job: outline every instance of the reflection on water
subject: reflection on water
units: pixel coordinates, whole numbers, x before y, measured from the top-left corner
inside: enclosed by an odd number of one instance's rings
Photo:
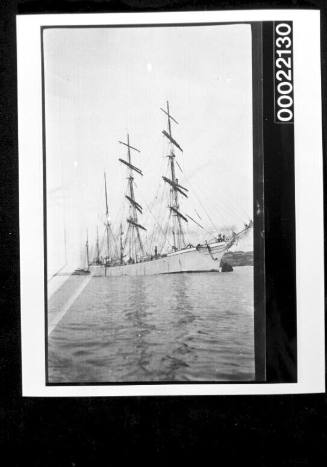
[[[49,337],[49,382],[95,382],[190,381],[235,381],[254,380],[253,287],[253,267],[238,267],[231,273],[203,273],[131,277],[93,277],[85,289],[66,314]]]

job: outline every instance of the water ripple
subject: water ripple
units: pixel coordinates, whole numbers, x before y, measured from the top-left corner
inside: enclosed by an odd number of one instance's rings
[[[203,274],[186,274],[167,276],[109,278],[99,277],[93,278],[49,337],[49,382],[122,382],[163,381],[246,381],[254,379],[253,286],[253,267],[239,267],[233,273]],[[63,306],[63,299],[57,291],[58,306]],[[56,303],[51,303],[51,313],[55,310]]]

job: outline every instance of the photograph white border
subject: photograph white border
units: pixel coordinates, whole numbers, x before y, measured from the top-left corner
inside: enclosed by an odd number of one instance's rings
[[[312,393],[325,392],[324,279],[323,190],[321,98],[320,31],[320,12],[316,10],[245,10],[241,11],[221,11],[165,13],[63,14],[17,16],[18,116],[19,178],[21,312],[22,376],[23,396],[147,396],[170,395],[223,395]],[[294,62],[295,144],[296,257],[298,367],[298,382],[285,384],[178,384],[70,386],[45,386],[45,328],[44,303],[43,184],[41,56],[41,26],[62,25],[97,25],[231,22],[246,21],[285,21],[293,21]]]

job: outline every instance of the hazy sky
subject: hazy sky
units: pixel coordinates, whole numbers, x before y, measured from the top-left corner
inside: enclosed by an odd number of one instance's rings
[[[102,234],[104,229],[104,198],[103,171],[107,173],[111,221],[116,230],[123,211],[127,171],[118,161],[118,157],[125,157],[124,147],[118,143],[129,131],[131,144],[142,150],[141,154],[133,153],[133,163],[142,169],[144,177],[136,176],[136,198],[145,208],[141,222],[148,225],[153,221],[145,206],[150,206],[156,216],[157,207],[154,198],[167,166],[167,144],[161,131],[166,128],[166,117],[160,110],[169,99],[172,114],[180,124],[173,126],[173,135],[183,148],[183,153],[176,151],[183,173],[176,171],[181,183],[190,189],[190,199],[183,202],[183,211],[193,216],[196,208],[205,227],[212,230],[212,222],[218,229],[232,225],[238,228],[252,217],[252,103],[251,30],[249,25],[228,25],[222,26],[139,28],[48,29],[44,33],[48,214],[48,259],[50,272],[61,266],[63,255],[64,224],[69,261],[78,256],[88,228],[91,244],[94,240],[97,223]],[[204,214],[203,207],[210,215],[211,220]]]

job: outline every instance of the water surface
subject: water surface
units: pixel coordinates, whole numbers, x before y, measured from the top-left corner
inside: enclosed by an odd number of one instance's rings
[[[254,379],[253,272],[253,266],[236,267],[232,273],[202,273],[128,277],[92,277],[89,283],[50,335],[48,353],[49,383],[123,382],[157,382],[246,381]]]

